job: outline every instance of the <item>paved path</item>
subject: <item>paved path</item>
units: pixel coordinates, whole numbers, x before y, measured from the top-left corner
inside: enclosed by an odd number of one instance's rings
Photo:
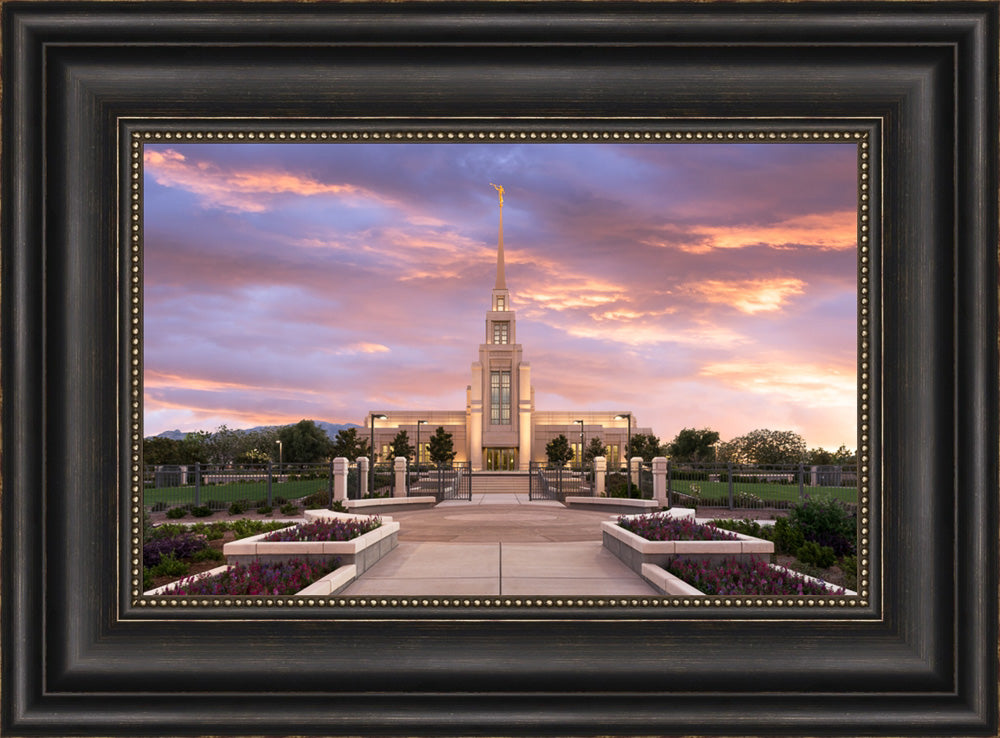
[[[612,518],[608,513],[568,510],[558,502],[544,501],[529,502],[526,495],[491,493],[474,495],[472,501],[447,501],[429,510],[395,513],[391,516],[401,524],[398,547],[341,593],[345,595],[397,595],[401,596],[446,595],[595,595],[649,595],[657,592],[601,545],[600,522]]]

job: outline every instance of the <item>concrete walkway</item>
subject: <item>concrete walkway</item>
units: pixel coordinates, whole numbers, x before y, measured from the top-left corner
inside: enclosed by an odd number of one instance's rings
[[[601,545],[600,523],[613,517],[606,513],[571,510],[554,501],[528,501],[527,495],[489,493],[474,495],[471,501],[446,501],[429,510],[393,513],[393,518],[401,524],[398,547],[340,594],[346,595],[453,596],[478,595],[594,595],[653,595],[657,592]]]

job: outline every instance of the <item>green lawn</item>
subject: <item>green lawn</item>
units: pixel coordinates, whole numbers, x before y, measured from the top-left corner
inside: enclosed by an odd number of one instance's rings
[[[266,501],[267,495],[267,482],[243,482],[213,485],[202,485],[200,499],[201,505],[210,500],[230,502],[239,500]],[[283,497],[289,500],[306,496],[318,492],[326,493],[328,489],[328,479],[315,479],[300,481],[272,482],[272,497]],[[195,502],[195,486],[180,487],[148,488],[144,491],[144,505],[150,506],[162,501],[171,506],[178,506]]]
[[[755,483],[734,482],[734,496],[741,491],[751,493],[766,501],[771,500],[793,501],[799,499],[799,488],[797,484]],[[727,482],[714,482],[698,480],[681,480],[673,479],[671,487],[675,493],[692,494],[692,485],[699,489],[701,499],[706,500],[728,499],[729,487]],[[852,487],[814,486],[803,486],[803,494],[810,496],[819,496],[828,495],[847,503],[855,504],[857,500],[857,489]]]

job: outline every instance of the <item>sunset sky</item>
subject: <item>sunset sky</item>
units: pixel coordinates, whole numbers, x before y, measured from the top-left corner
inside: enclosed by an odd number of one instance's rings
[[[630,409],[665,442],[684,427],[713,428],[726,440],[757,428],[797,431],[811,447],[856,447],[856,146],[848,143],[716,144],[470,144],[205,144],[163,143],[144,149],[144,434],[290,423],[304,418],[363,424],[369,409],[463,409],[495,277],[498,207],[491,181],[506,187],[503,215],[507,283],[539,410]]]

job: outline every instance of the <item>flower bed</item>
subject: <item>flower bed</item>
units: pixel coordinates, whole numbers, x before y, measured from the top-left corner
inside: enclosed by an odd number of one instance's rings
[[[145,567],[150,568],[155,567],[165,557],[171,556],[177,559],[187,558],[204,549],[208,546],[207,537],[192,533],[182,533],[174,536],[154,539],[144,544],[143,549],[143,563]]]
[[[381,519],[377,517],[356,519],[320,519],[275,531],[262,537],[261,542],[322,541],[348,541],[372,531],[381,526]]]
[[[663,566],[678,558],[694,558],[720,561],[725,558],[741,558],[772,554],[775,546],[770,542],[742,534],[719,530],[715,526],[699,525],[693,520],[693,510],[684,512],[671,510],[659,514],[619,517],[616,522],[608,521],[602,523],[603,545],[641,576],[644,564]],[[629,529],[633,528],[644,534],[659,537],[648,538]]]
[[[690,559],[676,559],[664,568],[670,573],[707,595],[844,595],[844,589],[828,587],[816,580],[807,579],[791,572],[771,567],[768,563],[755,557],[748,559],[725,559],[721,562],[701,561]]]
[[[359,576],[383,556],[397,546],[399,522],[385,522],[377,518],[359,518],[353,515],[328,512],[322,517],[308,523],[291,526],[274,533],[264,534],[226,544],[223,548],[228,564],[247,564],[252,561],[275,562],[299,557],[315,560],[325,560],[332,556],[338,557],[344,565],[355,564]],[[303,531],[334,536],[355,532],[354,538],[301,538]]]
[[[186,578],[162,591],[158,594],[179,596],[188,595],[288,595],[297,593],[336,569],[340,565],[336,559],[329,559],[325,562],[300,559],[293,559],[276,563],[253,562],[246,565],[237,564],[218,574]]]
[[[617,522],[619,526],[647,540],[654,541],[735,541],[740,539],[737,535],[720,529],[711,524],[705,525],[696,523],[693,518],[658,515],[640,515],[638,516],[620,516]]]

